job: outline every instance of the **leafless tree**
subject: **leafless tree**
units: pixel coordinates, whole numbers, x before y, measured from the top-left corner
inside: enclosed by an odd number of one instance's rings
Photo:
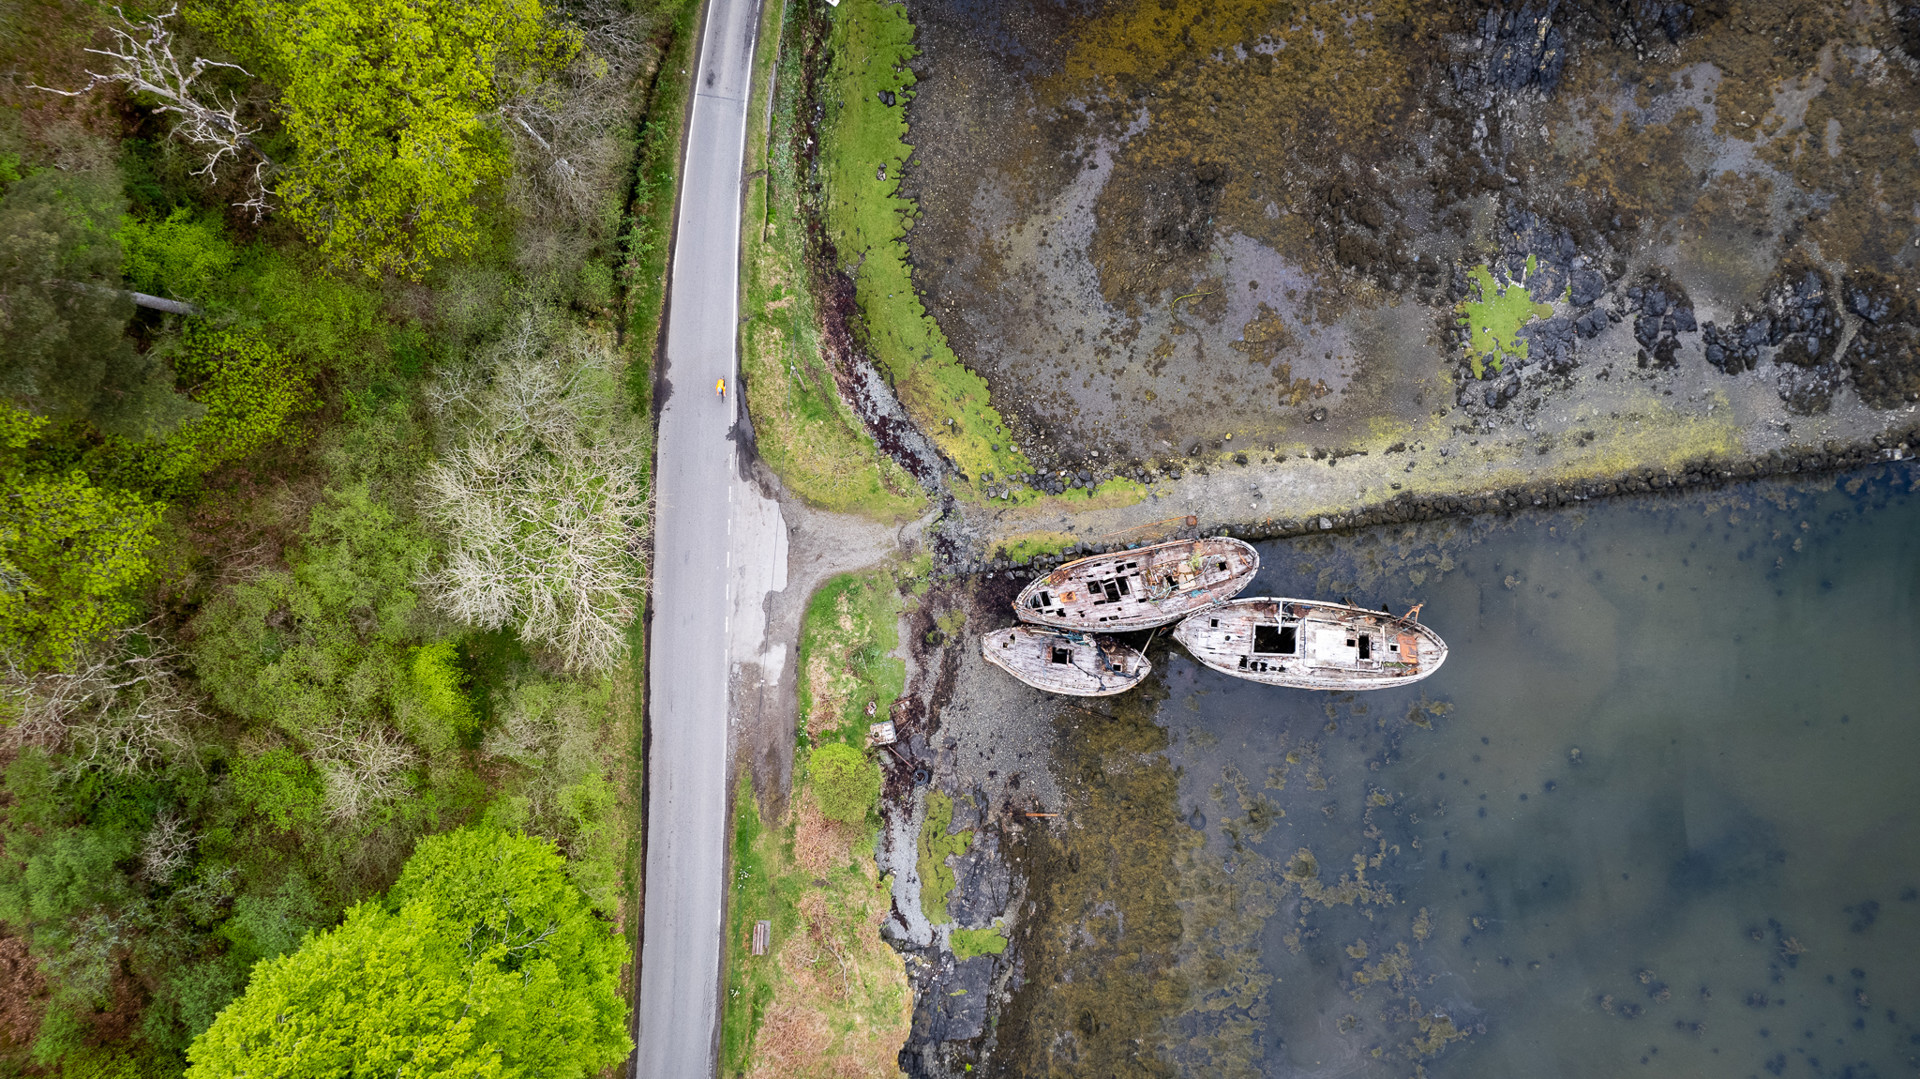
[[[581,221],[597,212],[607,195],[625,174],[629,122],[636,103],[632,89],[647,64],[659,61],[649,15],[629,10],[621,0],[576,0],[562,6],[566,17],[581,31],[583,47],[573,63],[555,76],[542,80],[512,79],[500,88],[499,124],[514,142],[516,165],[512,181],[521,202],[543,218]]]
[[[646,458],[645,430],[628,417],[607,342],[578,327],[554,330],[535,313],[526,313],[489,355],[438,382],[428,396],[449,445],[425,477],[422,502],[448,544],[444,565],[425,582],[443,610],[462,622],[491,629],[514,626],[524,641],[554,649],[571,670],[606,670],[619,660],[644,580],[639,557],[650,525],[648,496],[639,471]]]
[[[61,754],[59,768],[69,774],[93,770],[126,776],[149,771],[169,762],[199,763],[194,727],[209,720],[196,698],[175,673],[180,656],[160,638],[142,629],[125,629],[77,659],[67,671],[35,672],[17,664],[11,656],[0,662],[0,712],[13,722],[0,733],[0,743],[41,746]]]
[[[189,862],[193,844],[191,830],[179,815],[170,809],[161,813],[142,841],[141,860],[144,873],[148,880],[155,883],[164,883]]]
[[[409,793],[410,787],[405,773],[419,761],[418,752],[397,734],[383,727],[342,727],[319,732],[313,737],[314,759],[322,777],[328,814],[337,823],[351,823],[377,806]]]
[[[196,56],[184,62],[174,54],[173,34],[165,22],[179,13],[177,3],[161,14],[136,23],[117,6],[113,9],[123,25],[108,27],[114,37],[114,47],[85,51],[114,61],[105,73],[88,70],[89,83],[78,90],[68,91],[28,84],[31,88],[75,98],[103,84],[117,82],[160,101],[155,110],[174,118],[173,134],[206,154],[203,164],[190,173],[213,182],[216,167],[224,160],[252,159],[253,171],[246,183],[247,196],[238,206],[252,211],[256,221],[268,210],[267,180],[276,165],[252,138],[259,130],[240,121],[238,101],[229,93],[223,101],[217,90],[196,88],[195,83],[209,68],[226,68],[253,77],[241,66]]]

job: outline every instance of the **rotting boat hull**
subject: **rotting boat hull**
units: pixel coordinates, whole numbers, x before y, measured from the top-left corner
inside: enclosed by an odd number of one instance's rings
[[[1259,566],[1259,556],[1251,545],[1225,536],[1158,544],[1075,560],[1030,583],[1014,601],[1015,615],[1024,622],[1082,631],[1123,632],[1154,628],[1229,600],[1251,582]]]
[[[982,638],[982,657],[1030,686],[1051,693],[1080,696],[1111,696],[1133,688],[1151,672],[1151,664],[1142,653],[1109,638],[1070,631],[1022,625],[986,633]]]
[[[1292,688],[1357,691],[1404,685],[1426,678],[1444,663],[1449,649],[1436,632],[1412,619],[1340,603],[1273,597],[1240,599],[1187,617],[1172,635],[1200,662],[1224,673],[1265,684]]]

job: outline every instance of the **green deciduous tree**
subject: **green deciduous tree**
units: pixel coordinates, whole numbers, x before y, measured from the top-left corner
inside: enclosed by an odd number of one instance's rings
[[[499,130],[502,105],[512,82],[562,69],[580,48],[578,34],[551,27],[538,0],[262,0],[250,7],[252,27],[284,88],[280,112],[299,153],[276,182],[287,216],[338,263],[376,276],[390,272],[417,277],[437,258],[472,250],[478,223],[475,195],[507,174],[509,149]]]
[[[431,547],[420,533],[362,485],[335,491],[313,513],[303,545],[291,556],[292,570],[267,572],[208,604],[194,620],[195,654],[200,681],[223,707],[246,718],[273,723],[299,739],[345,721],[356,724],[383,722],[408,674],[408,647],[420,637],[413,581],[424,572]]]
[[[86,645],[101,638],[133,612],[132,591],[148,574],[150,552],[163,507],[130,493],[96,487],[83,473],[35,474],[24,468],[18,456],[45,424],[0,401],[0,647],[17,666],[59,667]]]
[[[872,809],[880,793],[880,776],[878,768],[856,747],[840,743],[826,743],[815,748],[808,762],[808,772],[816,798],[823,814],[831,819],[849,822],[863,821]]]
[[[623,952],[620,938],[594,917],[577,889],[565,879],[563,860],[546,841],[484,829],[468,829],[422,841],[383,905],[361,904],[337,930],[309,938],[295,953],[259,964],[244,995],[222,1013],[190,1049],[190,1079],[251,1075],[346,1076],[584,1076],[620,1059],[630,1048],[617,975]]]

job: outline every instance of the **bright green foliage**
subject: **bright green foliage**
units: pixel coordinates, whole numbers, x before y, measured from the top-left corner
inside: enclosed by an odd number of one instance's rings
[[[878,95],[883,90],[908,100],[915,78],[907,63],[918,53],[912,43],[914,29],[904,5],[878,0],[847,0],[834,11],[830,48],[834,57],[823,88],[829,108],[821,139],[826,226],[842,266],[855,273],[856,296],[870,350],[890,378],[904,406],[969,480],[989,471],[1001,476],[1031,470],[1031,461],[1013,449],[1012,434],[990,401],[985,380],[958,361],[938,324],[919,301],[903,236],[918,210],[897,191],[911,147],[906,142],[905,108],[884,105]]]
[[[477,718],[462,686],[464,676],[458,666],[457,646],[452,639],[440,639],[414,649],[410,669],[409,692],[401,699],[400,710],[402,724],[411,740],[430,751],[438,752],[453,748],[477,730]]]
[[[361,485],[335,491],[314,510],[302,548],[292,557],[293,569],[266,573],[207,604],[195,621],[195,653],[200,680],[222,707],[247,718],[273,723],[296,735],[352,719],[382,718],[396,691],[410,682],[408,645],[418,638],[416,580],[424,569],[432,547],[421,533]]]
[[[78,470],[61,475],[29,475],[12,456],[27,440],[28,429],[15,415],[9,423],[9,446],[0,450],[0,589],[0,647],[31,666],[56,667],[66,663],[75,650],[99,638],[134,613],[132,592],[150,573],[149,552],[164,508],[128,492],[99,488]],[[0,402],[0,412],[14,413],[11,407]]]
[[[310,938],[293,954],[258,965],[245,994],[221,1014],[189,1051],[191,1079],[249,1075],[330,1076],[585,1076],[622,1058],[630,1048],[617,976],[624,950],[565,877],[563,860],[546,841],[483,829],[468,829],[422,841],[383,905],[361,904],[337,930]]]
[[[240,326],[272,341],[314,369],[324,364],[351,368],[378,325],[379,295],[368,283],[328,274],[315,256],[258,248],[249,252],[232,280],[241,287],[234,297]]]
[[[266,444],[286,437],[291,419],[318,403],[304,371],[277,348],[252,335],[209,329],[197,324],[190,326],[173,365],[179,378],[189,384],[189,396],[203,411],[163,440],[140,443],[124,450],[126,482],[170,494],[207,471],[249,455]]]
[[[842,743],[828,743],[815,748],[808,761],[808,777],[821,810],[830,819],[848,822],[863,822],[878,800],[881,783],[879,768],[858,748]]]
[[[160,221],[144,221],[130,216],[123,218],[118,236],[125,258],[125,276],[130,287],[144,292],[202,302],[212,296],[235,262],[238,254],[223,234],[217,218],[197,217],[183,206]]]
[[[1522,283],[1500,284],[1484,265],[1469,271],[1469,277],[1476,287],[1477,298],[1460,303],[1457,309],[1463,314],[1458,323],[1468,329],[1467,353],[1475,378],[1483,377],[1485,367],[1489,365],[1502,371],[1506,355],[1527,358],[1529,345],[1527,340],[1518,336],[1518,331],[1535,317],[1551,317],[1552,306],[1534,302]]]
[[[242,757],[233,768],[234,792],[240,801],[281,831],[309,827],[319,822],[324,793],[319,777],[307,760],[292,749],[281,747],[256,756]]]
[[[537,0],[263,0],[251,7],[252,30],[272,59],[284,89],[280,112],[299,153],[277,183],[286,216],[337,263],[376,277],[390,272],[417,278],[438,258],[472,251],[478,227],[476,194],[503,178],[509,166],[506,143],[490,125],[512,79],[536,79],[565,65],[580,48],[577,34],[551,29]]]

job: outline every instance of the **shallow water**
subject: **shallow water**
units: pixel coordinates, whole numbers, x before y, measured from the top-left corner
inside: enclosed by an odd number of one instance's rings
[[[1905,466],[1835,481],[1762,484],[1655,500],[1605,502],[1577,512],[1416,526],[1335,539],[1267,543],[1252,594],[1340,596],[1402,610],[1416,598],[1453,651],[1444,669],[1410,689],[1335,696],[1264,688],[1201,668],[1177,649],[1154,655],[1166,683],[1155,721],[1166,729],[1191,853],[1168,859],[1184,920],[1164,973],[1186,994],[1160,1022],[1155,1056],[1181,1074],[1532,1075],[1908,1075],[1920,1057],[1920,509],[1920,470]],[[1069,843],[1097,846],[1110,827],[1083,814]],[[1075,1071],[1057,1038],[1052,1062]]]

